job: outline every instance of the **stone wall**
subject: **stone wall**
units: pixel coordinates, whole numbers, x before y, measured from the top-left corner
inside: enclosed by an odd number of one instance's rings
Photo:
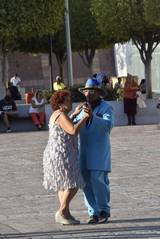
[[[16,52],[8,55],[9,69],[9,80],[17,72],[20,77],[22,81],[21,86],[25,88],[26,92],[31,90],[31,88],[35,88],[46,89],[50,88],[50,69],[49,65],[48,54],[33,54],[29,53],[27,54]],[[112,75],[115,75],[114,57],[112,48],[107,50],[98,50],[96,53],[96,58],[93,65],[96,71],[97,64],[99,66],[98,71],[104,71],[108,72]],[[83,63],[81,59],[77,53],[73,53],[72,58],[73,56],[73,75],[75,84],[80,84],[84,83],[86,79],[90,76],[89,70]],[[55,57],[53,54],[53,73],[54,79],[59,73],[57,62]],[[67,65],[65,62],[64,69],[64,81],[67,85]],[[93,68],[94,74],[95,72]]]

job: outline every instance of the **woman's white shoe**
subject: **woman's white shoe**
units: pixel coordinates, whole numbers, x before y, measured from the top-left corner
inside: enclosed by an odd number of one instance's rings
[[[58,223],[65,225],[76,225],[80,224],[80,221],[77,220],[72,217],[73,218],[68,219],[61,215],[59,211],[57,211],[55,215],[55,221]]]

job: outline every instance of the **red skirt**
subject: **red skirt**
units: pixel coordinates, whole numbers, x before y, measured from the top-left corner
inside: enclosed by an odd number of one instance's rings
[[[135,115],[137,111],[136,110],[137,106],[137,102],[136,98],[132,99],[128,98],[124,98],[124,113],[125,113],[129,115]]]

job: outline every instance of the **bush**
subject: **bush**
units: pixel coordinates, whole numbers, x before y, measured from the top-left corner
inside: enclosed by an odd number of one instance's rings
[[[104,99],[108,101],[114,101],[118,99],[120,99],[120,94],[116,89],[112,88],[103,88],[103,89],[105,93]]]
[[[86,99],[84,95],[79,91],[79,87],[80,88],[84,87],[81,85],[75,85],[77,86],[70,87],[69,90],[71,93],[72,102],[81,102],[86,101]],[[114,100],[121,99],[121,93],[118,91],[112,88],[108,88],[104,87],[103,89],[105,93],[104,100],[110,101]],[[43,92],[44,96],[48,103],[49,103],[51,97],[54,92],[53,93],[49,90],[44,90]]]
[[[43,90],[43,95],[44,97],[47,101],[47,103],[50,103],[50,99],[53,93],[49,90]]]
[[[75,102],[81,102],[86,101],[86,99],[84,95],[78,90],[80,88],[85,86],[80,85],[78,86],[70,87],[69,91],[70,89],[72,96],[72,101]],[[118,91],[112,88],[108,88],[104,87],[103,89],[105,93],[104,98],[103,96],[104,100],[110,101],[114,100],[112,101],[119,99],[120,97],[120,95]]]
[[[72,102],[80,102],[85,101],[85,97],[81,92],[80,93],[78,89],[83,86],[74,86],[72,87],[71,87],[68,89],[71,93]],[[43,90],[43,94],[45,98],[47,101],[47,103],[50,103],[50,99],[52,95],[54,92],[53,93],[49,90],[45,89],[47,90]]]

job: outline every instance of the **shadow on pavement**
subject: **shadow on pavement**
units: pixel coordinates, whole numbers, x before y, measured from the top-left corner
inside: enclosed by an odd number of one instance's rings
[[[105,238],[110,239],[121,239],[132,238],[130,239],[137,238],[160,238],[160,225],[149,225],[151,226],[146,225],[140,226],[142,225],[134,226],[126,226],[120,227],[120,225],[117,227],[111,227],[112,224],[117,223],[119,224],[124,223],[143,223],[148,222],[152,223],[156,222],[160,222],[160,218],[143,218],[145,219],[114,220],[109,222],[110,227],[107,227],[108,223],[104,224],[90,225],[85,224],[81,224],[78,226],[72,227],[74,226],[67,226],[61,227],[64,229],[60,229],[56,231],[37,232],[25,233],[4,234],[0,234],[0,239],[62,239],[77,238],[94,239],[98,238],[105,239]]]

